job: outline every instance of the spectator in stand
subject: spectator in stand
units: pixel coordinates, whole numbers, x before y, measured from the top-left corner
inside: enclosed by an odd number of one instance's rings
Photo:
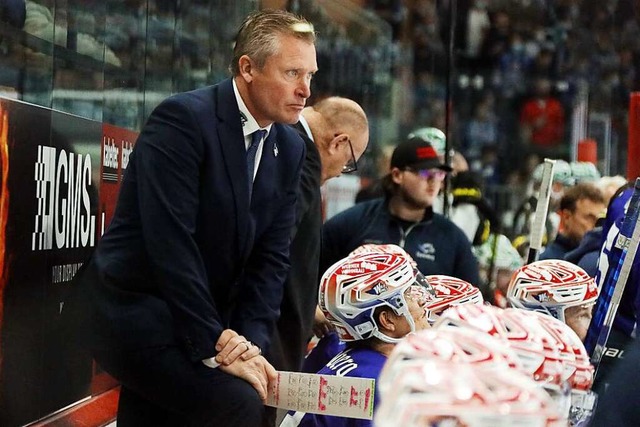
[[[551,80],[556,77],[554,67],[554,50],[548,45],[543,45],[535,57],[529,68],[529,72],[527,78],[531,79],[542,78]]]
[[[537,78],[534,83],[534,92],[531,98],[524,102],[520,114],[521,138],[525,145],[547,157],[557,158],[567,150],[563,143],[565,128],[565,111],[559,100],[551,92],[551,82],[545,78]]]
[[[526,49],[525,42],[521,33],[517,32],[512,32],[508,49],[499,57],[496,80],[500,82],[500,92],[503,97],[511,99],[518,97],[526,92],[526,75],[532,63],[532,59]]]
[[[601,191],[593,184],[584,182],[576,185],[565,191],[560,203],[560,231],[553,242],[547,246],[540,256],[540,260],[551,259],[563,259],[568,252],[578,247],[585,234],[596,226],[598,219],[604,217],[606,210],[606,206]]]
[[[477,59],[485,37],[491,26],[489,15],[487,11],[487,0],[472,0],[472,4],[468,11],[466,22],[466,52],[467,58],[473,61]]]
[[[471,164],[472,169],[477,170],[477,167],[474,167],[474,163],[480,159],[482,150],[484,146],[495,144],[498,138],[498,121],[494,109],[494,96],[490,93],[486,93],[484,97],[477,103],[473,111],[473,115],[466,125],[464,140],[464,149],[463,153]]]
[[[512,31],[511,19],[508,13],[502,9],[494,12],[491,18],[491,25],[483,42],[480,51],[480,56],[479,61],[482,67],[486,68],[490,68],[494,66],[498,63],[500,57],[508,50]]]

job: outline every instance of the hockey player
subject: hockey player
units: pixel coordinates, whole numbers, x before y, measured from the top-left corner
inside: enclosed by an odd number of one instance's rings
[[[517,426],[557,426],[566,425],[559,414],[551,397],[538,387],[535,382],[524,374],[512,369],[495,370],[477,369],[472,365],[440,360],[432,360],[412,369],[402,369],[391,387],[392,392],[382,396],[382,404],[375,416],[375,427],[386,427],[408,426],[417,427],[450,426],[489,427],[512,425]]]
[[[408,333],[429,327],[425,305],[434,298],[433,290],[423,276],[414,267],[410,258],[395,253],[363,253],[344,258],[336,263],[325,272],[321,280],[319,295],[319,304],[327,319],[333,323],[341,341],[346,342],[346,349],[333,358],[319,373],[321,374],[369,378],[377,378],[389,354],[397,342]],[[306,426],[357,427],[371,426],[371,421],[297,412],[288,414],[280,427]]]
[[[524,266],[516,270],[510,281],[507,293],[507,298],[510,304],[514,307],[535,311],[550,315],[569,325],[583,341],[592,316],[592,310],[598,296],[598,288],[593,278],[588,275],[583,269],[567,261],[561,260],[542,260]]]

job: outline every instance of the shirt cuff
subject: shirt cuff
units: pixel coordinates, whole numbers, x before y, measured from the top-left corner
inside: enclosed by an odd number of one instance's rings
[[[202,363],[208,367],[215,369],[216,368],[220,366],[220,363],[215,360],[215,357],[210,357],[212,358],[207,358],[202,360]]]

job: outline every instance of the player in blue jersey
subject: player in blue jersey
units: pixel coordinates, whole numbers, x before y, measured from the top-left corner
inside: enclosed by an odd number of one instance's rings
[[[636,339],[634,333],[637,329],[640,304],[640,254],[636,253],[627,280],[607,342],[604,354],[598,368],[594,389],[601,395],[606,390],[612,370],[626,355],[627,349]],[[597,271],[595,279],[600,289],[604,286],[610,273],[614,271],[620,260],[623,250],[617,243],[620,235],[620,229],[626,214],[633,191],[633,186],[629,184],[620,188],[618,192],[611,199],[603,227],[603,242],[598,262]]]
[[[567,324],[578,336],[583,342],[592,317],[592,311],[599,293],[594,279],[588,275],[584,269],[568,261],[555,259],[537,261],[521,267],[514,272],[508,287],[507,298],[512,307],[535,311],[552,316]]]
[[[411,258],[401,254],[387,251],[356,254],[342,259],[329,268],[322,277],[319,292],[319,305],[327,319],[333,324],[341,341],[346,342],[346,349],[334,357],[320,370],[319,374],[367,378],[377,378],[388,356],[397,342],[408,333],[429,327],[425,305],[434,298],[433,290],[424,277],[415,267]],[[280,427],[311,426],[352,427],[372,427],[372,421],[298,412],[289,412]],[[374,394],[374,409],[377,402]]]
[[[442,313],[451,306],[469,303],[482,304],[484,300],[479,289],[464,280],[444,275],[426,275],[426,280],[433,289],[435,297],[426,302],[424,307],[427,313],[427,321],[432,325]],[[346,344],[340,338],[336,331],[330,331],[321,337],[317,344],[304,360],[303,372],[313,373],[317,372],[324,367],[326,363],[339,353],[345,350]],[[403,249],[396,245],[390,244],[379,245],[365,244],[353,251],[350,256],[368,252],[379,252],[394,253],[411,258]]]

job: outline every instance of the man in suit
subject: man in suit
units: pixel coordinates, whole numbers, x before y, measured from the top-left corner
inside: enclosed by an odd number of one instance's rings
[[[287,124],[296,123],[310,93],[310,80],[317,69],[314,28],[306,20],[284,11],[264,11],[247,16],[238,33],[231,68],[233,78],[210,87],[172,96],[154,110],[140,135],[128,164],[113,221],[99,244],[85,275],[91,294],[92,349],[98,363],[122,383],[118,417],[118,426],[255,426],[261,423],[268,388],[277,373],[260,353],[267,348],[278,315],[284,282],[288,274],[290,233],[294,224],[296,193],[305,151],[301,138]]]
[[[305,142],[307,150],[298,191],[296,225],[291,246],[291,270],[285,284],[280,315],[267,358],[277,370],[300,371],[313,325],[319,282],[319,264],[322,218],[320,187],[329,179],[357,170],[357,161],[365,151],[369,137],[368,122],[365,112],[359,104],[349,99],[340,97],[329,97],[303,110],[299,121],[295,126]]]

